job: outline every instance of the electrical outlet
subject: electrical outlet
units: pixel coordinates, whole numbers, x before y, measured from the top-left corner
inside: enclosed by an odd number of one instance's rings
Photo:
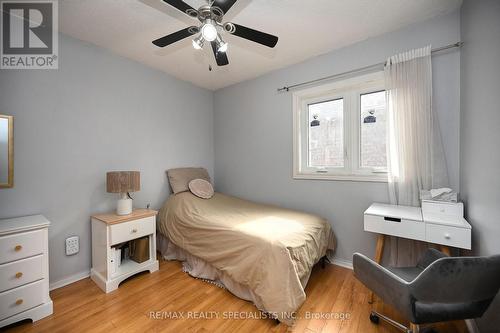
[[[66,255],[73,255],[78,253],[79,251],[79,237],[77,236],[71,236],[73,237],[68,237],[66,240]]]

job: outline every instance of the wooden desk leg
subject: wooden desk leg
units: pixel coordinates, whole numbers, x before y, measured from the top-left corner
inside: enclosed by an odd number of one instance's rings
[[[379,234],[377,240],[375,252],[374,261],[380,264],[382,258],[385,242],[385,237],[383,234]],[[373,292],[370,292],[369,297],[369,304],[372,304],[374,300],[374,296]]]
[[[448,246],[442,245],[440,247],[441,252],[442,252],[448,256],[452,255],[451,254],[450,248]]]

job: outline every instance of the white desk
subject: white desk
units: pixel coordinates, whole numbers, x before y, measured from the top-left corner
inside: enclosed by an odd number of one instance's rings
[[[470,224],[463,218],[455,220],[444,220],[435,219],[427,220],[422,217],[422,211],[420,207],[415,207],[401,206],[373,203],[365,212],[365,231],[375,232],[382,236],[387,235],[417,240],[441,245],[443,252],[449,254],[449,246],[470,250],[471,246],[471,234],[472,228]]]
[[[387,235],[422,241],[441,245],[442,252],[449,254],[449,246],[467,249],[471,249],[471,225],[463,218],[452,220],[445,220],[433,219],[427,220],[423,218],[421,207],[414,207],[402,206],[374,203],[364,212],[364,230],[380,234],[380,236]],[[376,248],[383,250],[383,243]],[[383,242],[384,237],[378,237]],[[379,257],[376,252],[376,259]]]
[[[442,252],[450,256],[450,251],[449,246],[467,249],[471,249],[471,234],[472,226],[463,218],[452,220],[442,220],[438,219],[424,220],[421,207],[413,207],[374,203],[364,212],[364,230],[378,234],[374,260],[379,264],[382,258],[385,241],[385,235],[393,236],[439,244]],[[370,299],[373,300],[373,294]]]

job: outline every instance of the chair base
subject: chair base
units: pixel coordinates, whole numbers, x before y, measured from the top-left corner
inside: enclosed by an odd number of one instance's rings
[[[406,333],[419,333],[419,330],[418,325],[414,325],[412,324],[413,327],[409,328],[398,322],[390,318],[375,311],[371,311],[370,316],[370,321],[375,324],[378,324],[380,319],[381,319],[396,328]]]
[[[381,319],[396,328],[406,333],[432,333],[436,332],[433,328],[429,327],[426,328],[422,330],[418,324],[410,323],[410,327],[407,327],[400,323],[390,318],[375,311],[371,311],[370,316],[370,321],[375,324],[378,324],[380,320]]]

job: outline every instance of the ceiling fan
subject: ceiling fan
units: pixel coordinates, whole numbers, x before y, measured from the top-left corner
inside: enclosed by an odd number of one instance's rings
[[[191,26],[160,38],[156,39],[152,43],[159,47],[164,47],[191,36],[198,34],[192,41],[193,47],[198,50],[202,49],[206,41],[210,43],[218,66],[223,66],[229,64],[226,52],[229,44],[223,40],[220,32],[224,31],[233,35],[273,48],[278,43],[278,37],[230,22],[223,23],[223,17],[235,3],[238,0],[208,0],[208,5],[202,5],[197,11],[182,0],[162,0],[165,2],[193,18],[198,19],[202,23],[198,26]]]

